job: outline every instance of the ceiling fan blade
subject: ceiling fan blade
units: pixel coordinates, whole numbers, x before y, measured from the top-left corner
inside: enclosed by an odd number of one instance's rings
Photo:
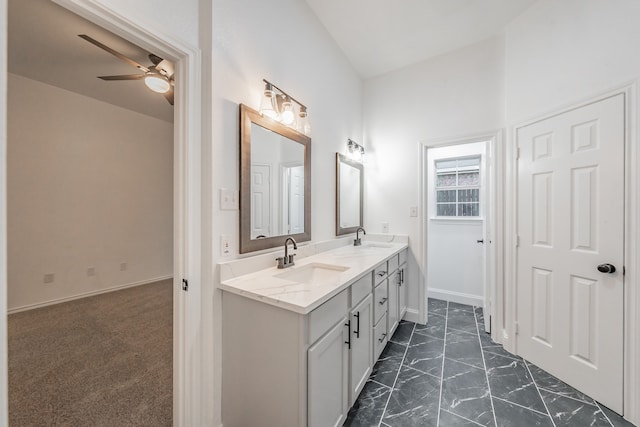
[[[150,70],[148,68],[127,57],[120,53],[107,46],[96,40],[84,34],[77,35],[85,40],[106,51],[110,53],[123,61],[128,63],[136,67],[145,72],[147,72]]]
[[[105,76],[98,76],[100,79],[108,81],[119,80],[136,80],[144,78],[146,76],[143,74],[133,74],[131,75],[127,75]]]
[[[163,95],[172,106],[174,105],[174,89],[172,86],[171,89],[167,92],[163,94]]]
[[[150,60],[154,65],[157,65],[164,60],[163,59],[158,56],[154,54],[150,53],[148,56]]]

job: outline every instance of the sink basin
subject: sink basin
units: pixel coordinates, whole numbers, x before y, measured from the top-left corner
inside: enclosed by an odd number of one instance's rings
[[[368,248],[391,248],[392,246],[393,245],[382,243],[366,243],[361,247]]]
[[[338,265],[319,263],[313,263],[298,267],[292,267],[294,269],[277,274],[274,277],[300,283],[311,284],[316,284],[330,282],[338,279],[339,275],[343,272],[349,269],[349,267]]]

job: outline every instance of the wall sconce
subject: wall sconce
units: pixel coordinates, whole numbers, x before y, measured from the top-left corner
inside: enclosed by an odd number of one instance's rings
[[[273,84],[264,79],[265,87],[261,101],[259,111],[261,115],[271,118],[308,136],[312,133],[307,111],[307,107]]]
[[[346,155],[352,160],[357,161],[364,164],[365,156],[365,148],[349,138],[347,145],[347,151]]]

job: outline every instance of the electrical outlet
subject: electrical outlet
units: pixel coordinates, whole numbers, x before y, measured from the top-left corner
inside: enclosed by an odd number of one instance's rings
[[[47,273],[49,274],[44,274],[43,281],[45,284],[53,283],[55,279],[55,277],[53,273]]]
[[[237,192],[235,190],[231,190],[222,188],[220,190],[220,206],[221,210],[237,210],[239,207],[238,201],[239,197]]]
[[[128,268],[128,264],[126,262],[122,262],[121,264],[120,262],[120,271],[127,271]]]
[[[417,217],[418,215],[418,208],[416,206],[412,206],[411,208],[410,206],[410,217]]]
[[[231,244],[229,238],[225,235],[221,235],[220,241],[221,243],[221,256],[224,257],[229,256],[231,252]]]
[[[87,270],[87,276],[91,277],[96,275],[95,267],[88,267]]]
[[[387,222],[382,222],[382,233],[388,233],[389,231],[389,223]]]

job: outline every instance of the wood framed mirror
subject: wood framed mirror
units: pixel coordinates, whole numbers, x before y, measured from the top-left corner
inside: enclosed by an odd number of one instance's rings
[[[350,160],[349,158],[339,153],[336,153],[336,236],[355,233],[358,227],[363,227],[363,199],[364,177],[364,168],[362,163]]]
[[[298,242],[310,241],[311,237],[311,141],[309,137],[260,114],[251,108],[241,104],[240,109],[240,242],[239,253],[246,253],[275,247],[283,245],[286,237],[291,236]]]

